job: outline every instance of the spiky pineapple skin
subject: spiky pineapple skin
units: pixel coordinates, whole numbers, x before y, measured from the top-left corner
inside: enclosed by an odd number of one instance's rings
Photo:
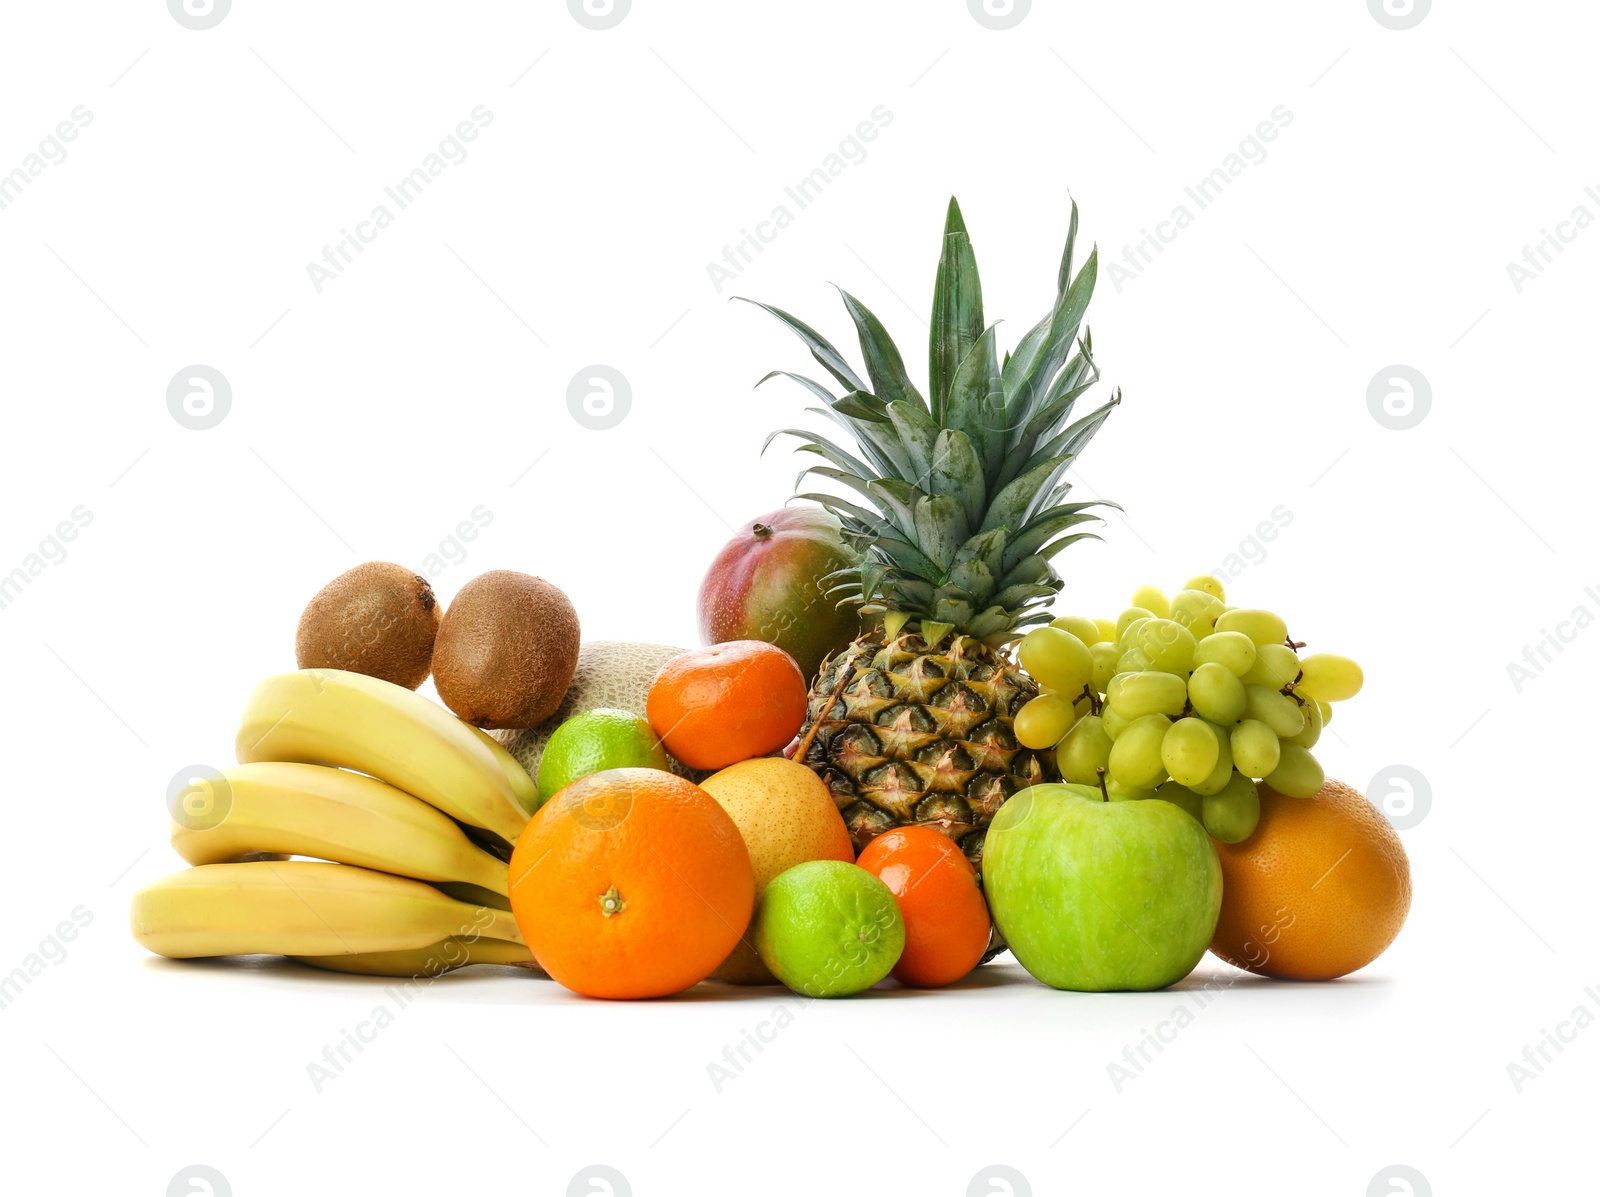
[[[913,623],[891,640],[881,625],[824,662],[809,697],[804,736],[818,725],[803,759],[825,782],[859,852],[876,836],[895,827],[930,826],[958,843],[976,868],[988,825],[1005,800],[1026,786],[1060,779],[1052,756],[1022,747],[1015,738],[1014,719],[1021,707],[1039,692],[1036,684],[1002,653],[966,635],[947,635],[930,649]],[[835,698],[842,670],[848,678]]]

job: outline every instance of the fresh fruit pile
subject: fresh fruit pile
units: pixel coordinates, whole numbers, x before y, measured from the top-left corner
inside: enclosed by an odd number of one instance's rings
[[[1028,633],[1021,642],[1018,660],[1043,691],[1017,713],[1016,736],[1028,749],[1053,750],[1062,777],[1069,782],[1106,786],[1114,799],[1162,798],[1192,813],[1218,842],[1239,844],[1253,833],[1260,815],[1258,780],[1285,796],[1309,798],[1324,785],[1324,771],[1311,751],[1332,715],[1331,703],[1352,698],[1364,682],[1360,666],[1347,657],[1317,653],[1301,658],[1283,618],[1269,611],[1228,606],[1221,582],[1209,575],[1193,578],[1170,599],[1155,586],[1141,586],[1116,622],[1069,615]]]
[[[846,292],[866,377],[817,331],[778,308],[760,304],[798,336],[833,382],[774,371],[803,385],[854,444],[787,428],[820,463],[801,475],[832,486],[745,524],[715,558],[697,595],[703,649],[581,639],[577,611],[557,586],[531,575],[497,570],[467,582],[444,610],[427,581],[397,564],[368,562],[334,579],[304,609],[296,635],[298,671],[267,678],[248,700],[236,743],[237,765],[187,782],[171,800],[171,843],[191,868],[139,890],[131,912],[137,941],[170,958],[273,953],[326,970],[428,978],[471,963],[523,965],[591,998],[656,998],[711,980],[844,998],[885,981],[929,989],[956,984],[1005,946],[1043,984],[1081,991],[1163,988],[1189,974],[1205,951],[1264,976],[1324,980],[1366,966],[1394,940],[1410,906],[1410,870],[1395,831],[1361,795],[1326,777],[1312,752],[1333,708],[1363,684],[1353,660],[1303,649],[1277,614],[1229,606],[1220,581],[1197,576],[1171,597],[1145,585],[1115,621],[1051,615],[1064,583],[1053,562],[1102,502],[1071,500],[1066,474],[1121,398],[1075,417],[1074,406],[1100,379],[1084,318],[1098,270],[1094,251],[1075,269],[1075,205],[1049,311],[1005,354],[986,318],[972,241],[952,199],[935,280],[925,395],[877,316]],[[440,702],[415,692],[431,674]]]

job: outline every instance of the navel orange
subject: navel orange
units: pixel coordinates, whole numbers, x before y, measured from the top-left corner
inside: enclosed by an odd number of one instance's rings
[[[624,768],[596,773],[569,784],[541,808],[520,835],[509,866],[510,898],[515,919],[537,963],[554,979],[576,992],[600,998],[649,998],[677,993],[703,979],[728,956],[751,918],[755,882],[749,857],[737,826],[715,799],[688,780],[650,768]]]
[[[1260,820],[1252,836],[1238,844],[1215,844],[1223,873],[1223,899],[1210,950],[1231,964],[1265,976],[1297,980],[1329,980],[1360,969],[1375,960],[1395,939],[1410,909],[1412,890],[1408,857],[1393,826],[1358,790],[1331,778],[1313,798],[1290,798],[1260,784]]]

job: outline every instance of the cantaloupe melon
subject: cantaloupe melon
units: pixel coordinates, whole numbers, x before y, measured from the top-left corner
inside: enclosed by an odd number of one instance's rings
[[[536,776],[544,748],[553,732],[571,716],[601,707],[623,709],[645,717],[648,690],[662,663],[687,650],[670,646],[632,642],[590,641],[581,644],[573,680],[556,712],[536,727],[497,733],[497,737],[532,776]],[[690,769],[668,756],[673,771],[696,781],[708,775]]]

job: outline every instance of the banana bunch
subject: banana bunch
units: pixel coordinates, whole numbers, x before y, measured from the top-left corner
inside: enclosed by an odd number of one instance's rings
[[[268,952],[331,971],[394,976],[436,975],[471,963],[532,964],[510,909],[506,862],[511,848],[539,801],[530,775],[493,739],[414,691],[365,675],[323,668],[276,675],[260,684],[247,703],[235,746],[239,764],[191,784],[173,805],[170,842],[191,868],[144,887],[133,899],[132,926],[136,941],[155,953],[176,958]]]

